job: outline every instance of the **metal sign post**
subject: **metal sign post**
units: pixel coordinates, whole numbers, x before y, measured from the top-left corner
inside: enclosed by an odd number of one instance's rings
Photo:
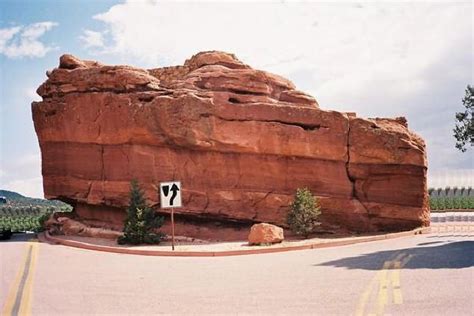
[[[175,241],[174,218],[174,208],[182,207],[181,190],[181,183],[178,181],[173,181],[171,182],[164,182],[160,183],[160,205],[162,209],[171,209],[171,219],[172,241],[172,250],[175,251]]]
[[[171,208],[171,222],[172,238],[172,249],[174,252],[175,248],[175,240],[174,223],[174,208]]]

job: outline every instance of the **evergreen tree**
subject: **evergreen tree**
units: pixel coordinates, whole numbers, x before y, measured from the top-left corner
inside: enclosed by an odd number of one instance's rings
[[[456,143],[455,147],[463,152],[467,151],[466,146],[467,144],[473,147],[474,143],[474,87],[469,85],[468,85],[466,89],[464,97],[462,101],[466,111],[460,112],[455,113],[456,123],[454,130],[454,136],[456,139]]]
[[[124,224],[124,234],[118,240],[118,244],[156,244],[160,242],[164,234],[156,230],[161,227],[164,221],[164,218],[160,216],[151,208],[146,205],[143,191],[136,180],[132,180],[130,192],[130,203],[127,209],[127,217]]]
[[[306,238],[314,231],[316,227],[320,225],[320,222],[318,222],[318,218],[321,213],[320,206],[318,201],[306,187],[302,189],[297,189],[294,201],[291,205],[291,209],[289,213],[287,218],[287,222],[290,228],[295,234],[304,236]]]

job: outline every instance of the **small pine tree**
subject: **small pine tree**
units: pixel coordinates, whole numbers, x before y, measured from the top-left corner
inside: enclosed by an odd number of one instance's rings
[[[130,203],[127,209],[127,217],[124,224],[123,236],[119,237],[118,242],[120,244],[156,244],[160,242],[163,236],[164,235],[156,230],[161,227],[164,221],[164,218],[160,216],[151,208],[146,205],[143,191],[139,186],[137,180],[132,180],[130,192]]]
[[[316,227],[320,225],[320,222],[318,222],[318,218],[321,213],[320,206],[318,201],[307,188],[298,188],[293,203],[290,205],[291,209],[289,213],[287,218],[287,222],[292,232],[298,235],[303,235],[306,239],[314,231]]]

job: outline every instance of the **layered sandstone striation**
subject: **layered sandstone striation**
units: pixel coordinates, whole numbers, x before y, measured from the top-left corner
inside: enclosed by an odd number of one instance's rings
[[[250,227],[252,223],[265,222],[284,227],[289,205],[297,188],[307,187],[321,199],[323,227],[365,231],[409,229],[429,223],[426,187],[426,156],[424,140],[408,130],[406,119],[363,119],[351,114],[322,110],[314,98],[300,91],[288,79],[249,67],[231,54],[212,51],[197,54],[180,66],[146,70],[125,66],[108,66],[67,55],[61,56],[59,68],[47,72],[48,79],[37,89],[44,101],[32,103],[33,118],[41,149],[44,191],[47,198],[56,198],[73,204],[78,215],[87,221],[120,226],[128,200],[130,180],[135,178],[141,183],[151,204],[159,206],[159,199],[155,187],[160,181],[181,180],[184,208],[176,210],[179,232],[197,237],[231,239],[246,236],[248,230],[239,235],[232,233],[241,226]]]

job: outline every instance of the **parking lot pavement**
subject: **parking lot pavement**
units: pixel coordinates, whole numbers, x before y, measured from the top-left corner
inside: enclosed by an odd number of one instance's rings
[[[384,314],[399,315],[472,315],[474,298],[473,283],[474,257],[469,255],[474,249],[474,234],[458,233],[425,234],[340,247],[248,256],[199,258],[134,256],[99,252],[43,243],[38,244],[24,236],[17,236],[10,241],[0,243],[0,257],[2,263],[0,289],[0,302],[5,302],[3,309],[33,315],[60,315],[123,314],[146,315],[156,314],[199,315],[217,314],[352,315]]]

